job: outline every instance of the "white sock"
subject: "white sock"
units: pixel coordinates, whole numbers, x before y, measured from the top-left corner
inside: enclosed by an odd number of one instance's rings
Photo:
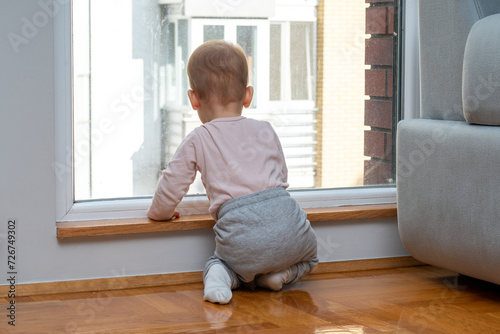
[[[213,264],[210,268],[205,278],[204,283],[204,299],[213,303],[226,304],[230,301],[232,297],[231,286],[231,280],[225,268],[220,264]]]
[[[276,291],[282,290],[283,284],[289,283],[291,274],[290,268],[282,271],[265,274],[258,277],[255,282],[256,282],[257,286],[267,288]]]

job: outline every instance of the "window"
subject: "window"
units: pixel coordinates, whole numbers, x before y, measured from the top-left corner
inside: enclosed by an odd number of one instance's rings
[[[225,39],[241,45],[247,54],[250,70],[250,84],[256,89],[251,108],[244,111],[244,116],[270,121],[282,141],[289,170],[290,190],[317,189],[322,197],[328,189],[341,189],[336,193],[342,198],[353,187],[362,187],[355,197],[384,197],[394,198],[394,188],[364,188],[368,186],[393,186],[393,134],[397,111],[395,100],[397,81],[392,81],[394,40],[392,31],[394,7],[389,1],[375,6],[359,0],[352,1],[324,0],[284,0],[251,2],[245,1],[157,0],[141,1],[121,0],[107,1],[73,0],[73,46],[73,170],[74,174],[73,201],[80,202],[91,200],[147,198],[153,194],[158,178],[185,135],[200,124],[195,111],[191,110],[187,98],[188,81],[185,71],[190,53],[203,42],[212,39]],[[192,195],[205,193],[198,179],[190,189]]]
[[[286,22],[282,23],[272,23],[270,27],[270,100],[275,101],[294,101],[299,100],[314,101],[313,89],[314,85],[313,64],[313,30],[314,26],[312,22]]]

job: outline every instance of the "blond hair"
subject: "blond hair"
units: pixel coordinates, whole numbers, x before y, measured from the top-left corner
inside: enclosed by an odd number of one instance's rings
[[[191,89],[196,92],[200,100],[206,102],[215,101],[224,105],[233,102],[243,100],[248,82],[248,63],[244,51],[240,46],[221,40],[212,40],[201,45],[193,52],[188,62],[187,68],[187,72]]]

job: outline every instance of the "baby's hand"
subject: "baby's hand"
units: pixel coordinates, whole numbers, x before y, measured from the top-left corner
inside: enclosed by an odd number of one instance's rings
[[[180,218],[180,212],[177,210],[175,210],[172,217],[170,219]]]

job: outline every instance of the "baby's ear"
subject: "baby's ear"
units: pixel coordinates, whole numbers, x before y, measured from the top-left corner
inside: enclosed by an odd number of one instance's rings
[[[198,110],[200,106],[200,101],[195,91],[194,91],[190,89],[187,93],[193,110]]]
[[[254,91],[252,86],[248,86],[246,89],[245,94],[243,101],[243,105],[246,109],[247,108],[250,106],[253,96]]]

